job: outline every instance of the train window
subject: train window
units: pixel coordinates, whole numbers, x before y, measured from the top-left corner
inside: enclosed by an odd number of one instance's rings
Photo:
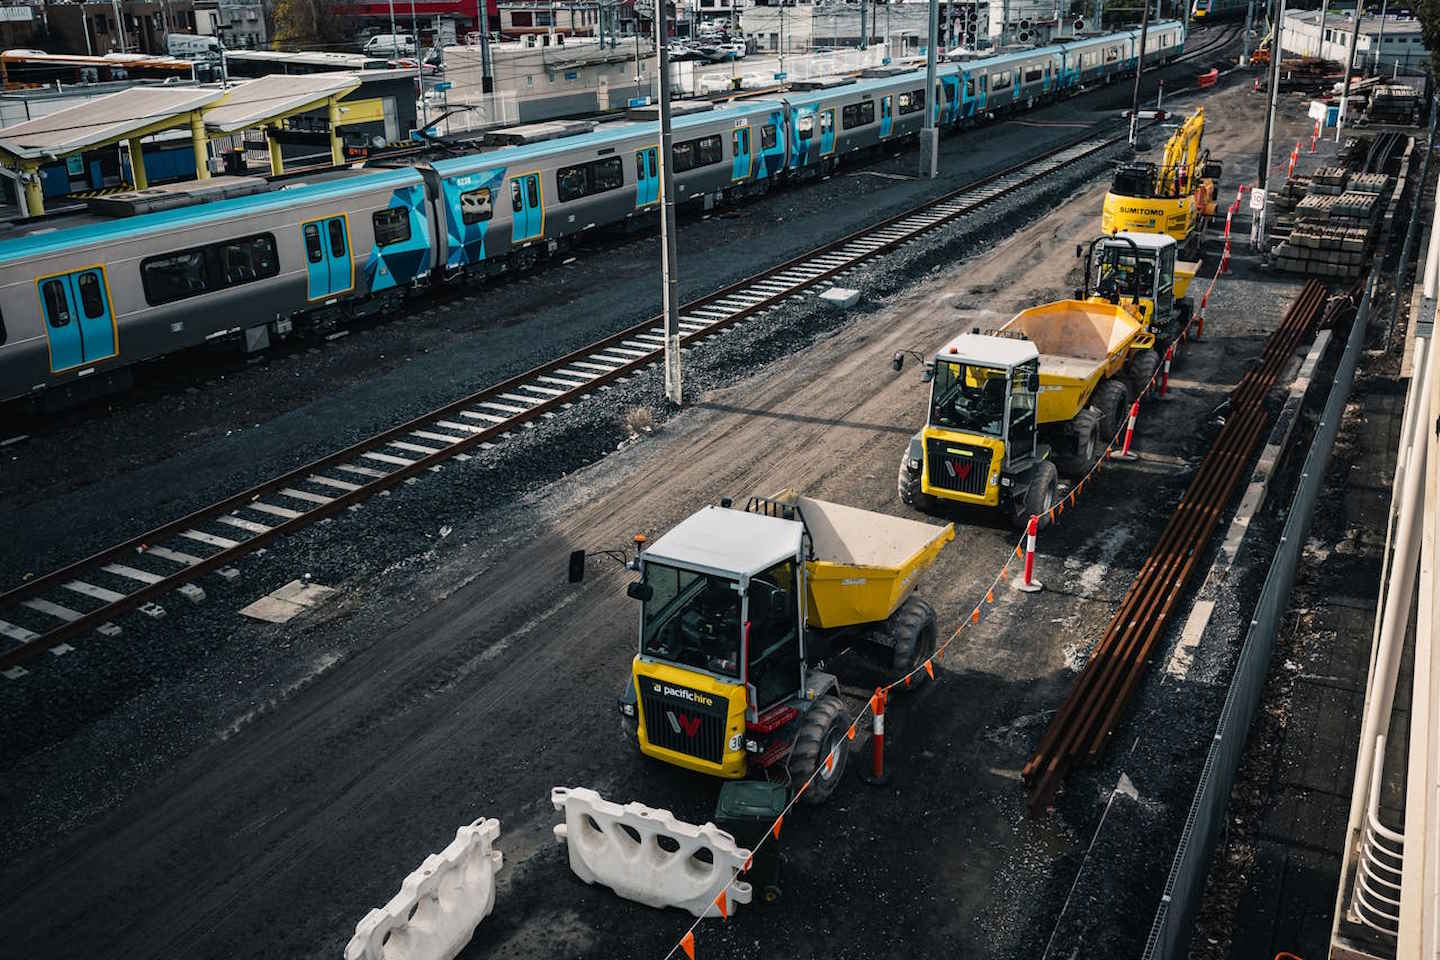
[[[318,223],[305,224],[304,234],[307,256],[310,263],[318,263],[325,259],[320,239]]]
[[[873,100],[868,99],[859,103],[847,105],[842,108],[842,124],[844,129],[849,129],[875,123],[875,105]]]
[[[808,115],[799,118],[797,121],[796,130],[797,138],[803,140],[811,139],[813,135],[814,123],[814,115]]]
[[[645,169],[644,151],[639,151],[635,153],[636,167],[636,178],[637,182],[643,181],[647,179]]]
[[[899,101],[899,113],[903,115],[923,110],[925,105],[925,93],[923,88],[901,95]]]
[[[719,135],[710,135],[697,139],[674,144],[672,154],[675,172],[681,172],[718,163],[723,160],[723,143]]]
[[[88,271],[79,275],[76,279],[81,308],[86,319],[95,319],[104,315],[104,299],[102,295],[100,282],[96,274],[92,271]]]
[[[991,86],[992,89],[1000,90],[1010,86],[1011,82],[1011,76],[1009,71],[1005,71],[993,75],[993,80]]]
[[[339,218],[331,218],[328,223],[328,228],[331,256],[340,257],[346,254],[346,247],[344,221]]]
[[[558,197],[561,202],[571,201],[589,195],[617,189],[623,186],[623,163],[617,156],[557,170]]]
[[[529,206],[532,210],[539,208],[540,204],[538,193],[538,176],[527,177],[526,188],[527,199]]]
[[[41,292],[48,321],[52,327],[62,327],[68,325],[71,319],[68,301],[62,281],[58,279],[46,280],[41,285]]]
[[[491,191],[487,188],[480,188],[460,194],[461,219],[464,224],[472,224],[491,220],[493,213],[492,208]]]
[[[1118,60],[1118,47],[1111,47],[1106,49],[1105,54],[1105,62],[1110,63]]]
[[[762,150],[767,151],[775,148],[777,144],[777,130],[774,124],[761,126],[760,141]]]
[[[1041,81],[1044,71],[1040,66],[1031,68],[1027,68],[1024,74],[1023,82],[1028,84]]]
[[[965,97],[974,97],[976,90],[975,79],[971,77],[966,79],[965,92]]]
[[[616,156],[591,163],[591,182],[592,192],[600,192],[618,189],[623,186],[623,165],[620,157]]]
[[[512,208],[514,212],[521,212],[524,208],[522,193],[520,184],[518,180],[512,180],[511,184],[512,202]]]
[[[3,317],[3,311],[0,311],[0,346],[4,345],[7,339],[7,335]]]
[[[218,279],[210,285],[216,288],[236,285],[278,275],[278,263],[273,236],[268,233],[247,238],[214,245],[215,264],[218,271]]]
[[[203,249],[193,249],[173,252],[148,258],[142,261],[140,266],[143,286],[147,302],[154,306],[205,293],[210,289]],[[307,248],[309,247],[310,231],[315,228],[315,248],[319,245],[318,229],[312,224],[306,226]]]
[[[557,169],[557,195],[560,202],[567,202],[581,198],[586,195],[586,169],[584,165]]]
[[[834,109],[821,112],[820,117],[820,127],[822,135],[831,132],[834,126]]]
[[[372,215],[373,232],[375,245],[386,245],[408,241],[412,235],[408,208],[400,207],[394,207],[376,211]]]

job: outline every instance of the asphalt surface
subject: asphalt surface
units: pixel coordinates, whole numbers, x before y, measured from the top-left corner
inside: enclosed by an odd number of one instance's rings
[[[563,584],[565,552],[661,532],[705,501],[792,486],[839,501],[903,514],[894,496],[894,467],[924,405],[912,371],[896,377],[885,362],[894,348],[931,346],[958,327],[1070,289],[1073,242],[1094,232],[1102,187],[1095,180],[1072,202],[1042,190],[865,276],[866,308],[848,319],[797,307],[748,324],[689,357],[693,406],[619,453],[624,412],[658,393],[654,376],[639,378],[485,457],[446,470],[248,562],[240,585],[212,590],[214,602],[85,646],[3,689],[0,882],[8,947],[23,956],[335,956],[364,911],[389,899],[404,875],[476,816],[499,816],[506,859],[499,906],[465,956],[663,956],[686,924],[574,882],[550,833],[549,787],[577,784],[706,819],[716,785],[642,761],[618,740],[612,697],[626,677],[634,615],[619,569],[597,568],[582,588]],[[1155,456],[1096,492],[1087,521],[1059,525],[1041,547],[1052,590],[1035,599],[1009,594],[942,668],[942,680],[897,717],[895,785],[870,793],[852,779],[832,806],[787,820],[785,901],[765,914],[702,930],[708,957],[780,949],[788,955],[872,957],[944,949],[999,957],[1042,948],[1098,810],[1086,796],[1051,820],[1026,821],[1016,771],[1133,572],[1204,444],[1203,415],[1243,371],[1284,301],[1215,319],[1213,343],[1186,356],[1193,386],[1144,428]],[[646,238],[578,261],[593,279],[567,286],[554,272],[504,285],[452,310],[396,320],[313,353],[228,375],[194,395],[199,427],[186,439],[174,392],[121,406],[100,432],[83,415],[11,455],[54,461],[83,434],[103,449],[65,474],[69,492],[44,494],[40,465],[4,507],[25,551],[5,558],[7,580],[103,542],[452,397],[650,313],[656,285]],[[695,223],[713,287],[860,221],[853,197],[872,196],[863,220],[912,204],[923,185],[861,173],[784,194],[778,207]],[[991,517],[966,514],[960,536],[920,587],[949,625],[961,619],[1005,555],[1014,534]],[[303,574],[341,589],[319,613],[281,628],[238,621],[240,603]],[[1212,98],[1212,147],[1250,150],[1256,98],[1236,89]],[[1004,123],[986,131],[985,145],[1062,130]],[[535,311],[507,327],[487,305],[510,295]],[[259,408],[251,427],[224,437],[239,397]],[[951,138],[947,166],[987,156]],[[1021,233],[982,258],[980,248],[1019,225]],[[1074,103],[1054,108],[1062,123],[1087,115]],[[395,363],[390,336],[410,347]]]

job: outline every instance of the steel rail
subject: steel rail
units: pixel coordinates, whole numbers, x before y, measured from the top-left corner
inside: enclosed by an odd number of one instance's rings
[[[1082,756],[1093,760],[1103,748],[1143,675],[1145,667],[1240,480],[1269,419],[1264,401],[1324,304],[1324,285],[1312,279],[1304,286],[1268,340],[1259,365],[1248,373],[1231,396],[1231,414],[1127,593],[1102,638],[1021,773],[1031,790],[1031,812],[1039,812],[1049,805],[1071,765]]]
[[[64,652],[63,642],[99,628],[113,629],[112,617],[143,606],[276,540],[423,473],[460,454],[482,447],[658,362],[663,350],[656,316],[603,339],[117,544],[0,593],[0,633],[17,644],[0,654],[0,670],[10,669],[49,648]],[[694,344],[844,274],[1122,141],[1124,136],[1074,140],[857,231],[688,303],[682,309],[682,343]],[[101,600],[101,607],[82,612],[44,597],[58,592]],[[177,539],[217,550],[204,557],[164,546]],[[123,591],[92,583],[98,572],[137,588]],[[139,557],[180,568],[153,570],[133,566]],[[44,629],[37,615],[62,622]],[[156,605],[147,612],[164,615]]]

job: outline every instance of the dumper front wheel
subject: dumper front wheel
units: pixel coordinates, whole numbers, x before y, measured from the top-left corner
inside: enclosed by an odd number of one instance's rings
[[[918,669],[935,651],[937,639],[937,619],[934,609],[925,601],[912,595],[889,618],[886,629],[893,643],[892,666],[898,676],[907,674]],[[928,679],[928,673],[919,669],[911,678],[911,686],[922,683]]]
[[[1096,388],[1090,402],[1098,414],[1097,432],[1100,444],[1110,444],[1115,440],[1122,425],[1126,423],[1133,391],[1123,381],[1111,379],[1103,382]]]
[[[1095,460],[1099,433],[1098,425],[1102,422],[1102,417],[1093,410],[1087,408],[1079,411],[1066,426],[1065,448],[1069,451],[1064,459],[1064,472],[1069,476],[1079,476],[1084,474]]]
[[[1058,487],[1058,472],[1054,464],[1048,461],[1043,461],[1032,468],[1032,474],[1023,498],[1019,501],[1020,507],[1015,516],[1016,527],[1026,527],[1031,516],[1038,516],[1038,525],[1042,528],[1048,525],[1049,521],[1048,515],[1056,500]]]
[[[1138,350],[1131,359],[1126,375],[1133,397],[1141,397],[1145,389],[1150,383],[1159,366],[1159,357],[1154,349]]]
[[[809,781],[809,785],[800,801],[815,806],[826,802],[835,791],[843,777],[848,754],[847,733],[851,720],[844,702],[836,696],[827,695],[818,699],[802,721],[791,751],[788,766],[792,788],[796,790]],[[825,760],[833,754],[835,762],[827,765]]]

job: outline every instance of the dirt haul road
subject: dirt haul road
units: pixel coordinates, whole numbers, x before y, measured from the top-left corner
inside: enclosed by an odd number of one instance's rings
[[[500,817],[505,861],[498,906],[465,957],[664,957],[689,919],[636,906],[573,880],[551,836],[550,786],[588,786],[617,801],[639,800],[699,821],[710,817],[718,784],[644,761],[619,740],[615,702],[634,648],[635,610],[618,567],[594,566],[582,587],[563,583],[567,550],[622,545],[638,531],[656,536],[705,502],[793,486],[826,499],[911,516],[894,495],[897,459],[923,416],[926,394],[913,367],[896,376],[887,361],[897,348],[930,349],[950,335],[1075,286],[1073,245],[1096,231],[1104,184],[1095,184],[983,257],[963,263],[733,386],[698,397],[656,435],[502,510],[491,508],[483,527],[461,529],[401,583],[351,584],[337,603],[300,629],[255,633],[259,656],[277,636],[323,654],[343,639],[350,652],[276,695],[107,813],[2,869],[0,920],[16,957],[337,957],[359,917],[394,894],[401,878],[476,816]],[[1211,320],[1208,341],[1187,351],[1173,399],[1146,412],[1140,463],[1108,472],[1084,506],[1042,539],[1041,575],[1051,589],[1037,597],[1002,591],[992,616],[946,659],[940,680],[896,718],[893,785],[875,791],[851,775],[830,807],[787,818],[782,903],[701,929],[702,956],[866,957],[913,955],[1019,956],[1042,949],[1096,814],[1093,803],[1049,820],[1026,820],[1018,768],[1125,589],[1204,448],[1203,418],[1240,378],[1287,298],[1278,286],[1272,311]],[[957,538],[919,585],[949,630],[969,612],[1015,539],[1013,531],[989,514],[964,514]],[[1227,195],[1257,145],[1259,98],[1237,88],[1209,98],[1211,150],[1228,162]],[[1136,857],[1168,863],[1162,842],[1136,837]],[[1136,906],[1138,939],[1154,900]]]

